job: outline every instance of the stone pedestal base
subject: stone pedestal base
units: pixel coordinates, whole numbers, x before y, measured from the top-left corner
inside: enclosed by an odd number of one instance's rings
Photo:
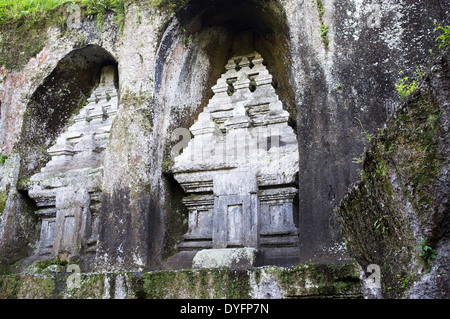
[[[253,248],[228,248],[224,249],[208,249],[199,251],[193,259],[192,268],[197,269],[207,268],[210,269],[247,269],[263,265],[262,264],[263,258],[263,252]]]

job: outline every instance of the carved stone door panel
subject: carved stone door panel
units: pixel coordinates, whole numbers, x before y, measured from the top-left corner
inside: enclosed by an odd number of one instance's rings
[[[256,175],[252,172],[246,172],[236,171],[234,172],[221,174],[214,177],[214,193],[215,197],[214,202],[213,231],[213,248],[242,247],[252,247],[257,248],[258,244],[258,235],[257,230],[259,223],[259,217]]]

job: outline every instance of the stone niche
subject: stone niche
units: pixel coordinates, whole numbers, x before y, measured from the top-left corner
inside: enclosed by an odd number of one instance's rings
[[[83,255],[95,259],[98,233],[98,219],[100,212],[100,198],[103,180],[103,161],[104,153],[110,134],[110,130],[118,108],[118,94],[116,86],[116,66],[106,66],[101,69],[100,82],[88,99],[88,103],[73,119],[72,123],[63,133],[58,136],[54,145],[47,150],[51,159],[41,171],[30,178],[29,196],[36,201],[38,208],[37,214],[42,220],[40,239],[37,245],[36,254],[39,258],[48,257],[68,261],[76,259]]]
[[[298,231],[297,208],[299,153],[296,135],[292,127],[288,125],[289,117],[275,91],[273,78],[269,73],[260,54],[254,51],[250,54],[231,57],[226,66],[226,71],[212,88],[213,96],[190,130],[193,137],[181,153],[175,157],[172,173],[187,195],[183,200],[189,213],[188,230],[179,246],[180,252],[167,261],[166,268],[181,267],[189,267],[191,259],[193,268],[250,267],[264,264],[279,265],[290,265],[298,263]]]

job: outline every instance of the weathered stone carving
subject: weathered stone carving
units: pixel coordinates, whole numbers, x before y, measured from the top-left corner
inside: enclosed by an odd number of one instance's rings
[[[35,213],[42,218],[40,238],[37,249],[37,255],[46,255],[63,260],[68,260],[81,254],[95,254],[98,234],[98,218],[100,211],[100,197],[103,179],[103,157],[112,124],[117,112],[118,104],[118,96],[115,84],[115,76],[116,68],[112,66],[105,66],[101,71],[100,83],[90,96],[87,104],[74,119],[74,123],[56,139],[56,144],[48,150],[51,159],[46,166],[42,168],[40,173],[33,175],[30,179],[31,187],[28,194],[36,201],[39,210]]]
[[[212,89],[215,94],[190,130],[194,137],[180,155],[175,157],[172,171],[176,180],[180,183],[187,195],[183,201],[189,212],[189,229],[179,247],[183,252],[196,252],[204,249],[253,248],[255,252],[264,253],[264,263],[275,264],[297,263],[298,259],[298,233],[294,213],[296,204],[298,164],[299,156],[296,136],[294,130],[288,125],[289,113],[284,110],[273,86],[273,79],[264,65],[261,55],[255,52],[249,55],[236,56],[229,60],[225,72]]]

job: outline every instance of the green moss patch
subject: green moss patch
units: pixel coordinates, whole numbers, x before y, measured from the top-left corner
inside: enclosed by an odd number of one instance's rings
[[[308,263],[288,268],[269,268],[269,272],[278,279],[285,294],[285,297],[322,298],[360,298],[361,294],[359,282],[359,274],[355,266],[347,263],[337,264],[331,264]]]
[[[5,208],[6,207],[6,203],[8,198],[9,190],[4,190],[6,191],[0,191],[0,216],[2,216]]]
[[[250,285],[249,284],[249,276],[247,272],[242,270],[183,270],[181,271],[161,271],[144,274],[141,280],[142,290],[141,297],[149,299],[172,298],[193,298],[197,299],[214,298],[240,299],[245,298],[249,298]]]
[[[248,270],[214,269],[167,271],[156,271],[145,273],[120,272],[108,273],[84,273],[78,274],[63,272],[42,272],[34,274],[23,274],[4,276],[0,276],[0,298],[40,298],[91,299],[114,298],[118,296],[122,298],[151,299],[243,299],[252,298],[255,291],[264,293],[270,279],[269,286],[279,286],[285,298],[361,298],[359,274],[354,264],[342,264],[307,264],[286,268],[272,266]],[[46,267],[49,263],[36,264],[40,267]],[[70,276],[78,276],[76,281],[71,280]]]
[[[11,70],[20,70],[31,58],[36,56],[44,47],[48,40],[47,31],[49,27],[58,27],[63,35],[71,30],[67,27],[67,23],[69,16],[68,7],[74,4],[80,6],[80,19],[95,19],[98,29],[102,30],[103,25],[107,15],[112,15],[113,19],[118,26],[120,31],[123,30],[125,11],[123,0],[25,0],[21,1],[7,0],[0,0],[0,35],[2,38],[0,45],[0,64]]]
[[[54,297],[55,285],[54,279],[50,277],[30,275],[9,275],[7,276],[0,276],[0,299],[51,299]]]
[[[319,15],[320,27],[320,37],[324,45],[326,50],[328,50],[329,41],[328,36],[328,30],[329,26],[324,23],[324,19],[323,19],[325,11],[323,0],[316,0],[316,3]]]

